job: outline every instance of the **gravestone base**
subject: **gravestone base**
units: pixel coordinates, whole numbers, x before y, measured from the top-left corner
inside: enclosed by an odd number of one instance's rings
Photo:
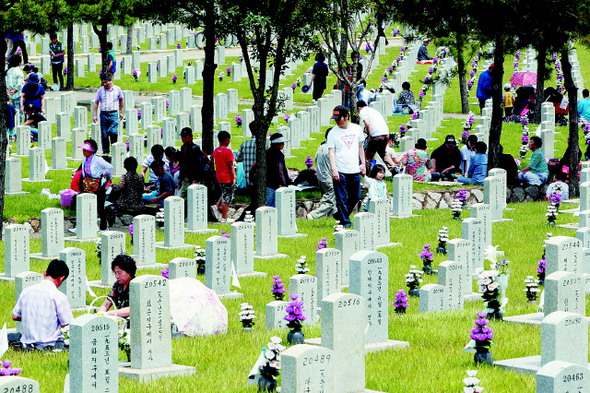
[[[48,167],[47,170],[50,171],[62,171],[66,170],[70,171],[74,168],[65,167],[67,168],[58,168]],[[80,161],[79,159],[78,161]]]
[[[112,288],[112,284],[110,285],[103,285],[101,281],[102,280],[96,280],[94,281],[89,281],[88,284],[89,287],[100,288]]]
[[[237,274],[238,279],[239,278],[256,277],[267,277],[267,273],[266,272],[262,272],[254,271],[253,272],[241,273]]]
[[[480,293],[468,293],[464,295],[464,301],[467,302],[471,302],[480,301],[482,296],[482,294]]]
[[[412,214],[410,215],[405,215],[401,216],[395,215],[390,215],[389,218],[400,219],[405,219],[414,217],[418,217],[420,215]]]
[[[184,244],[179,246],[166,246],[165,247],[164,242],[158,242],[156,243],[156,247],[157,249],[166,250],[181,250],[194,249],[195,245],[188,244]]]
[[[85,314],[92,310],[98,310],[99,307],[92,306],[88,306],[87,304],[87,306],[72,308],[71,307],[72,312],[78,312],[85,313]]]
[[[100,237],[89,238],[85,239],[79,239],[75,236],[71,236],[69,237],[65,237],[64,240],[67,241],[78,243],[89,242],[94,242],[96,243],[99,239],[100,241]]]
[[[163,269],[169,266],[167,265],[169,264],[156,263],[155,264],[145,265],[139,265],[137,266],[137,270],[156,269]],[[133,256],[134,259],[137,257]]]
[[[242,298],[245,296],[241,293],[237,292],[231,292],[227,293],[218,294],[216,295],[220,298],[218,299],[237,299]]]
[[[48,260],[59,259],[59,254],[55,256],[51,256],[45,257],[41,254],[43,253],[34,253],[29,255],[30,259],[37,260]]]
[[[266,260],[273,259],[288,258],[288,255],[284,254],[276,253],[278,254],[264,255],[263,256],[257,255],[255,253],[254,258],[257,259],[261,259]]]
[[[492,219],[492,223],[505,222],[512,222],[513,220],[514,219],[503,218],[501,219]]]
[[[576,199],[571,199],[563,200],[562,203],[569,204],[578,204],[580,203],[580,199],[578,198],[574,198]]]
[[[573,214],[577,212],[579,212],[579,208],[577,208],[575,209],[560,210],[559,212],[560,214],[562,213]]]
[[[507,322],[522,324],[541,325],[542,321],[545,317],[543,312],[534,313],[514,316],[504,317],[503,320]],[[585,317],[589,321],[590,323],[590,317]]]
[[[410,346],[409,342],[403,341],[389,340],[384,342],[372,343],[365,343],[365,348],[366,354],[385,350],[395,348],[406,348]],[[305,342],[306,344],[315,345],[321,346],[321,341],[322,341],[321,337],[317,338],[306,339]]]
[[[303,234],[295,233],[297,234],[289,235],[279,235],[276,237],[281,238],[288,238],[292,239],[297,238],[304,238],[308,236],[307,234]]]
[[[366,389],[365,392],[366,393],[384,393],[380,391],[371,390]]]
[[[166,377],[187,376],[196,375],[196,368],[188,366],[171,364],[171,366],[148,369],[137,369],[131,368],[130,362],[119,362],[119,376],[142,382],[147,382]]]
[[[579,229],[579,223],[572,223],[568,224],[564,224],[558,225],[556,226],[562,228],[567,229]]]
[[[25,191],[20,191],[18,192],[6,192],[5,195],[8,196],[12,196],[25,195],[30,193]]]
[[[402,243],[398,243],[390,242],[389,243],[379,244],[376,245],[377,250],[378,249],[391,247],[402,246]]]
[[[526,357],[509,359],[498,361],[494,361],[493,364],[501,368],[526,374],[536,374],[541,367],[541,356],[539,355]]]
[[[15,278],[13,277],[7,277],[5,274],[7,273],[0,273],[0,281],[14,282],[15,280]]]
[[[188,233],[203,234],[217,232],[220,230],[216,229],[211,229],[207,228],[209,229],[198,230],[194,230],[184,229],[185,233]]]
[[[23,177],[22,182],[37,183],[50,182],[54,181],[50,179],[36,180],[30,180],[30,178],[24,178]]]

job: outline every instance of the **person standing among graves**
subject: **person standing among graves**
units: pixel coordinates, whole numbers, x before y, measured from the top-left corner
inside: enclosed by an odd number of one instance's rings
[[[482,110],[485,106],[485,101],[491,97],[492,91],[491,81],[492,82],[491,72],[493,71],[494,65],[493,62],[486,71],[482,72],[478,80],[477,90],[476,95],[479,101],[480,111],[480,115]]]
[[[115,258],[111,263],[111,268],[114,273],[116,280],[112,287],[107,299],[103,302],[98,311],[99,313],[126,318],[130,316],[129,295],[129,284],[131,280],[135,278],[137,267],[136,263],[131,256],[122,254],[115,257]],[[109,311],[113,304],[114,303],[116,310]]]
[[[276,133],[270,136],[270,140],[271,145],[266,152],[266,162],[267,166],[266,179],[266,192],[267,206],[275,207],[275,194],[277,189],[281,187],[286,187],[291,183],[285,161],[284,155],[281,151],[284,147],[285,142],[290,141],[283,137],[282,133]]]
[[[216,172],[216,177],[221,190],[221,196],[216,204],[211,206],[212,213],[217,218],[219,222],[226,223],[233,222],[233,220],[227,218],[228,206],[232,202],[234,189],[237,181],[236,173],[234,165],[234,157],[232,152],[228,147],[231,141],[231,135],[226,131],[220,131],[218,134],[219,147],[215,149],[212,155],[214,160]]]
[[[116,60],[115,53],[113,49],[113,45],[112,42],[108,42],[107,45],[107,56],[109,63],[107,70],[108,73],[111,77],[112,78],[116,71],[116,67],[117,65]]]
[[[546,182],[549,174],[548,167],[544,156],[540,149],[542,146],[542,139],[536,136],[531,138],[529,145],[529,149],[533,152],[529,164],[518,173],[518,180],[525,181],[529,184],[538,186]]]
[[[429,56],[427,47],[429,43],[429,41],[426,37],[423,41],[423,43],[420,47],[417,56],[417,61],[429,61],[433,59]]]
[[[16,31],[11,33],[6,37],[11,39],[12,43],[12,48],[10,53],[8,57],[15,55],[17,48],[20,48],[22,52],[24,63],[28,63],[28,57],[26,45],[22,32]]]
[[[193,184],[197,184],[202,183],[208,170],[209,165],[208,160],[198,145],[193,143],[193,137],[192,128],[186,127],[182,129],[180,134],[183,144],[181,148],[182,157],[180,163],[180,172],[178,185],[177,187],[180,191],[180,195],[185,201],[185,206],[186,208],[188,187]]]
[[[471,159],[471,161],[465,176],[460,176],[456,178],[458,182],[471,184],[482,185],[484,184],[484,180],[487,175],[488,163],[487,146],[484,142],[480,141],[475,143],[474,149],[475,155]]]
[[[250,197],[250,204],[242,213],[238,220],[239,221],[243,221],[247,212],[255,212],[258,206],[254,181],[250,177],[253,167],[256,161],[256,139],[252,132],[252,136],[241,144],[238,151],[235,155],[235,162],[242,162],[244,173],[244,177],[247,189],[247,193]],[[255,123],[251,122],[249,125],[250,130],[254,132]]]
[[[454,135],[447,135],[444,144],[433,151],[431,158],[433,168],[433,172],[437,173],[443,178],[447,178],[450,180],[450,175],[453,173],[462,173],[461,168],[461,154],[456,145],[456,141]]]
[[[57,85],[59,78],[59,90],[63,90],[64,88],[63,68],[64,60],[65,49],[63,47],[62,43],[58,41],[56,33],[51,33],[50,38],[51,42],[49,46],[51,59],[53,80],[54,85]]]
[[[10,99],[8,99],[7,102],[7,129],[8,139],[9,143],[11,143],[16,139],[15,136],[15,117],[17,113],[16,108],[12,104]]]
[[[20,107],[21,113],[24,113],[24,107],[30,104],[35,105],[36,111],[40,112],[45,116],[45,101],[44,97],[46,92],[42,85],[39,82],[39,76],[35,73],[30,73],[27,79],[27,83],[23,87],[21,91],[21,96]]]
[[[307,214],[307,219],[316,219],[325,216],[332,216],[337,212],[332,173],[328,149],[326,142],[323,142],[318,149],[315,156],[316,170],[316,176],[318,180],[319,186],[322,196],[318,206],[316,209]],[[325,133],[326,141],[330,130],[333,128],[329,128]]]
[[[8,60],[8,69],[5,77],[7,90],[9,98],[14,106],[18,113],[21,113],[21,107],[20,105],[22,90],[25,84],[23,71],[20,68],[22,61],[21,56],[17,54],[12,56]]]
[[[394,169],[394,164],[390,156],[387,154],[386,149],[389,138],[389,129],[385,120],[381,114],[376,110],[367,106],[367,104],[363,101],[358,101],[357,104],[359,111],[360,118],[364,123],[367,134],[368,145],[365,153],[366,167],[366,173],[371,173],[372,160],[377,152],[390,171]]]
[[[107,73],[101,74],[101,81],[102,85],[98,90],[95,96],[93,123],[97,123],[98,117],[98,110],[100,106],[101,139],[103,154],[109,154],[110,150],[110,145],[116,143],[118,139],[118,134],[119,120],[122,119],[124,106],[123,95],[121,88],[113,84],[111,76]]]
[[[363,136],[361,127],[349,121],[349,113],[346,107],[339,105],[334,108],[332,119],[336,121],[337,126],[333,127],[328,136],[327,140],[327,144],[334,182],[334,186],[338,211],[334,216],[346,229],[352,226],[349,216],[357,204],[360,198],[360,174],[365,175],[366,171],[364,153],[362,144]]]
[[[460,151],[461,157],[461,164],[460,168],[463,173],[467,173],[470,163],[471,158],[476,154],[474,150],[475,145],[477,142],[477,135],[471,134],[468,138],[467,143],[462,147]]]
[[[12,311],[12,320],[21,321],[23,333],[21,340],[26,349],[63,349],[64,336],[59,329],[69,325],[74,319],[67,296],[58,289],[69,276],[69,269],[66,263],[61,260],[54,259],[49,264],[44,274],[44,280],[23,290],[18,299]]]
[[[315,58],[316,62],[314,65],[312,72],[312,78],[310,83],[310,87],[313,83],[313,101],[316,101],[322,97],[327,85],[327,78],[329,74],[329,70],[327,65],[325,63],[325,55],[322,53],[318,53]]]
[[[105,209],[106,193],[106,184],[112,175],[113,166],[102,158],[96,155],[98,148],[96,141],[89,139],[84,141],[84,144],[77,147],[82,148],[84,157],[81,166],[82,171],[80,180],[81,192],[94,193],[97,197],[97,209],[100,220],[100,231],[107,230],[107,225]]]
[[[583,90],[582,94],[583,98],[582,100],[578,102],[578,116],[579,120],[583,119],[587,121],[585,122],[590,122],[590,91],[587,89],[583,89]]]

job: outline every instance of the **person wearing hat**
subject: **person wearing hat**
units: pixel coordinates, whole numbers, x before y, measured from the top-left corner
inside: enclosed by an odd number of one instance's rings
[[[80,186],[81,192],[94,193],[97,197],[97,209],[100,220],[100,231],[107,230],[107,225],[105,209],[106,191],[106,185],[112,173],[113,166],[101,157],[96,155],[98,148],[97,142],[91,139],[86,139],[83,144],[78,146],[83,150],[83,160],[81,165]]]
[[[493,62],[486,71],[482,72],[478,80],[477,90],[476,95],[479,101],[480,111],[480,115],[482,110],[485,106],[485,101],[491,97],[492,91],[491,82],[492,84],[492,78],[491,73],[494,67]]]
[[[24,113],[26,105],[33,104],[37,111],[42,113],[44,116],[45,112],[45,102],[44,97],[46,92],[42,85],[39,82],[39,76],[35,73],[29,73],[27,80],[29,82],[24,85],[21,91],[21,99],[20,103],[21,113]]]
[[[95,96],[93,123],[97,123],[98,119],[98,110],[100,106],[100,117],[101,135],[102,149],[104,154],[109,154],[110,150],[110,144],[116,143],[118,139],[118,135],[119,119],[122,119],[124,113],[123,111],[124,105],[123,96],[121,88],[113,84],[110,73],[102,73],[100,77],[102,85],[98,90]]]
[[[23,125],[30,127],[31,137],[33,138],[33,142],[38,142],[38,124],[43,121],[46,121],[46,118],[38,112],[36,107],[32,104],[28,104],[25,109],[26,113],[26,121]]]
[[[504,90],[505,92],[503,96],[503,100],[505,111],[505,117],[506,121],[509,121],[510,116],[512,115],[512,111],[515,101],[514,97],[511,92],[511,85],[510,83],[506,83],[505,85],[504,83]]]
[[[417,56],[417,61],[431,61],[432,57],[429,56],[427,47],[429,43],[429,41],[426,37],[423,41],[423,43],[420,47]]]
[[[377,152],[386,165],[389,171],[392,171],[394,164],[390,156],[387,154],[386,149],[389,138],[389,129],[385,120],[381,114],[376,110],[367,106],[367,105],[363,100],[357,102],[360,119],[364,123],[367,134],[368,145],[365,153],[366,169],[366,173],[370,173],[372,161]]]
[[[362,143],[363,139],[362,129],[356,124],[350,122],[348,109],[345,106],[339,105],[334,108],[331,119],[335,120],[337,125],[328,133],[327,144],[334,182],[334,186],[338,211],[334,216],[345,228],[352,226],[349,216],[356,206],[360,198],[360,174],[365,175],[366,172],[364,152]]]
[[[442,177],[443,174],[462,173],[460,168],[461,164],[461,154],[456,145],[456,141],[454,135],[447,135],[443,144],[435,150],[433,152],[431,158],[433,168],[433,172],[439,173]]]
[[[275,207],[275,194],[277,189],[281,187],[286,187],[291,183],[285,161],[285,157],[281,150],[284,148],[284,144],[289,141],[280,133],[274,133],[270,138],[271,146],[267,149],[266,154],[267,175],[266,182],[266,192],[267,206]]]
[[[401,160],[402,163],[405,167],[405,173],[411,175],[415,181],[422,182],[428,182],[431,178],[430,170],[432,166],[428,152],[426,151],[427,145],[425,138],[419,138],[415,144],[415,148],[410,150],[402,155]]]

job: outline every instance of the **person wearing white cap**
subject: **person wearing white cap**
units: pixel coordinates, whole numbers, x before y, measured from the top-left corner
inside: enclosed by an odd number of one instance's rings
[[[427,48],[429,41],[426,37],[423,41],[423,43],[420,47],[417,56],[417,61],[428,61],[433,59],[429,56]]]
[[[106,193],[105,186],[112,173],[113,166],[102,158],[95,154],[98,149],[97,142],[89,138],[83,144],[77,147],[82,148],[84,157],[81,166],[81,170],[80,186],[81,192],[94,193],[97,197],[97,208],[100,221],[100,231],[107,230],[107,226],[106,215],[104,207],[106,198]]]
[[[266,190],[267,206],[275,207],[275,193],[278,188],[288,186],[291,182],[290,178],[289,178],[284,155],[281,151],[284,147],[285,142],[289,142],[281,133],[276,133],[270,136],[271,145],[266,152],[267,177],[266,182]]]

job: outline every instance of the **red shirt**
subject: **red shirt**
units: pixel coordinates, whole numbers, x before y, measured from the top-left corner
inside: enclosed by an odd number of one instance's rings
[[[213,155],[215,165],[216,169],[216,176],[219,183],[231,183],[233,180],[232,170],[234,157],[232,152],[229,148],[220,146],[214,150]]]

